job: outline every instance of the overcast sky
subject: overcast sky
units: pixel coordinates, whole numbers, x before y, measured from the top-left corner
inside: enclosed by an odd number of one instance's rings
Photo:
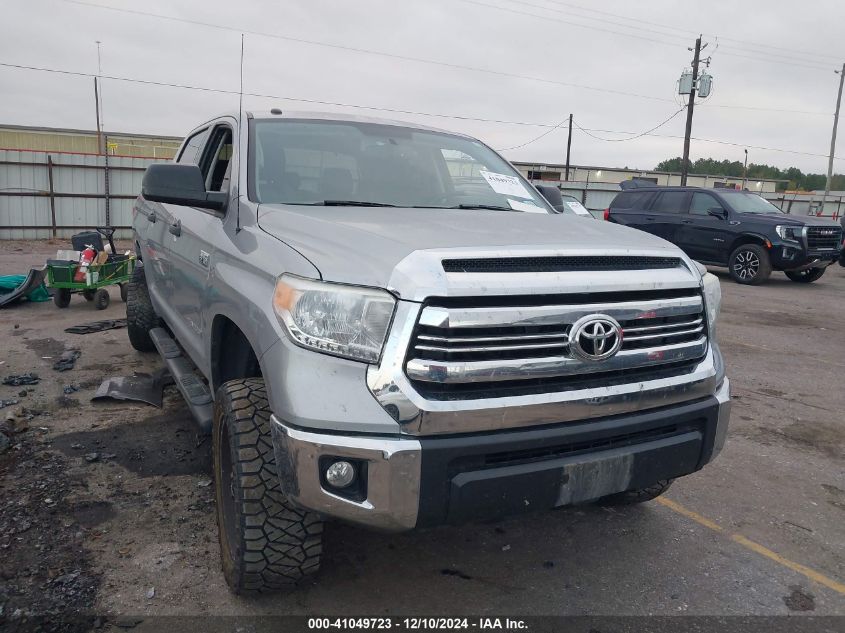
[[[584,128],[638,132],[651,128],[678,111],[676,81],[689,62],[696,32],[704,32],[714,80],[713,94],[696,110],[692,136],[741,144],[732,146],[693,140],[691,156],[742,160],[744,145],[804,151],[818,157],[749,148],[750,161],[825,173],[838,80],[834,71],[845,59],[842,26],[845,21],[845,3],[840,0],[709,0],[705,1],[545,0],[244,0],[235,3],[218,0],[89,0],[104,5],[214,23],[234,28],[236,32],[96,8],[59,0],[4,0],[0,28],[0,62],[97,73],[96,39],[102,42],[102,74],[237,91],[241,30],[274,34],[287,39],[248,34],[245,38],[244,91],[286,97],[489,119],[554,125],[572,114]],[[182,135],[200,121],[237,106],[237,96],[108,80],[104,82],[104,126],[111,131]],[[0,67],[0,124],[95,129],[92,79]],[[499,149],[520,145],[549,130],[543,127],[378,112],[250,96],[244,98],[245,109],[339,110],[415,121],[472,134]],[[682,154],[682,139],[648,136],[624,142],[604,142],[575,130],[572,143],[572,163],[649,169],[662,159]],[[524,147],[504,152],[510,160],[564,162],[567,131],[559,129]],[[680,114],[655,134],[683,136],[685,112]],[[493,71],[481,72],[399,58],[409,57]],[[295,41],[291,37],[349,48],[343,49]],[[349,47],[377,51],[391,56],[352,51]],[[837,154],[845,158],[845,131]],[[836,160],[835,170],[845,172],[845,160]],[[608,138],[625,138],[618,134],[594,132]],[[805,111],[811,114],[742,108]]]

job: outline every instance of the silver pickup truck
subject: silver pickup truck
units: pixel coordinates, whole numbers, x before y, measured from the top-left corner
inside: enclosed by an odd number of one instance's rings
[[[159,351],[203,432],[211,432],[222,567],[234,592],[266,591],[290,586],[319,567],[323,520],[335,518],[387,531],[473,521],[585,502],[636,503],[661,495],[673,479],[699,470],[716,456],[725,441],[730,409],[729,383],[714,333],[721,299],[719,281],[668,242],[631,228],[554,213],[550,203],[503,158],[475,138],[417,125],[365,118],[275,111],[216,117],[191,131],[173,162],[148,167],[132,219],[140,264],[128,289],[128,336],[137,351]]]

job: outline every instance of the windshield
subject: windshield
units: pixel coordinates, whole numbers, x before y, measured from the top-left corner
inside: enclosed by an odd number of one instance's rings
[[[304,205],[354,206],[355,204],[429,208],[487,208],[526,212],[549,213],[549,208],[543,199],[506,161],[480,142],[469,138],[390,125],[339,121],[305,121],[291,120],[259,120],[254,123],[250,174],[251,196],[259,202]]]
[[[746,214],[770,214],[775,213],[780,214],[784,213],[780,209],[757,194],[746,192],[732,194],[726,194],[725,198],[736,212]]]

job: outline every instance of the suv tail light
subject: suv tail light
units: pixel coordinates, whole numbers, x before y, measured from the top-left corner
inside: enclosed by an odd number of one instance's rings
[[[610,213],[610,208],[606,208],[603,213],[603,218],[605,221],[609,221]]]

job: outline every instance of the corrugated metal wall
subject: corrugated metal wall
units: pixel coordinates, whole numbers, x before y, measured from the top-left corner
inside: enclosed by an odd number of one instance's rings
[[[6,150],[0,150],[0,239],[33,239],[69,236],[83,228],[108,225],[126,228],[130,226],[132,205],[139,192],[144,171],[147,165],[162,161],[148,158],[109,157],[109,218],[106,217],[105,182],[104,178],[105,156],[95,155]],[[129,230],[118,231],[118,237],[129,237]],[[53,181],[50,187],[50,171]]]

